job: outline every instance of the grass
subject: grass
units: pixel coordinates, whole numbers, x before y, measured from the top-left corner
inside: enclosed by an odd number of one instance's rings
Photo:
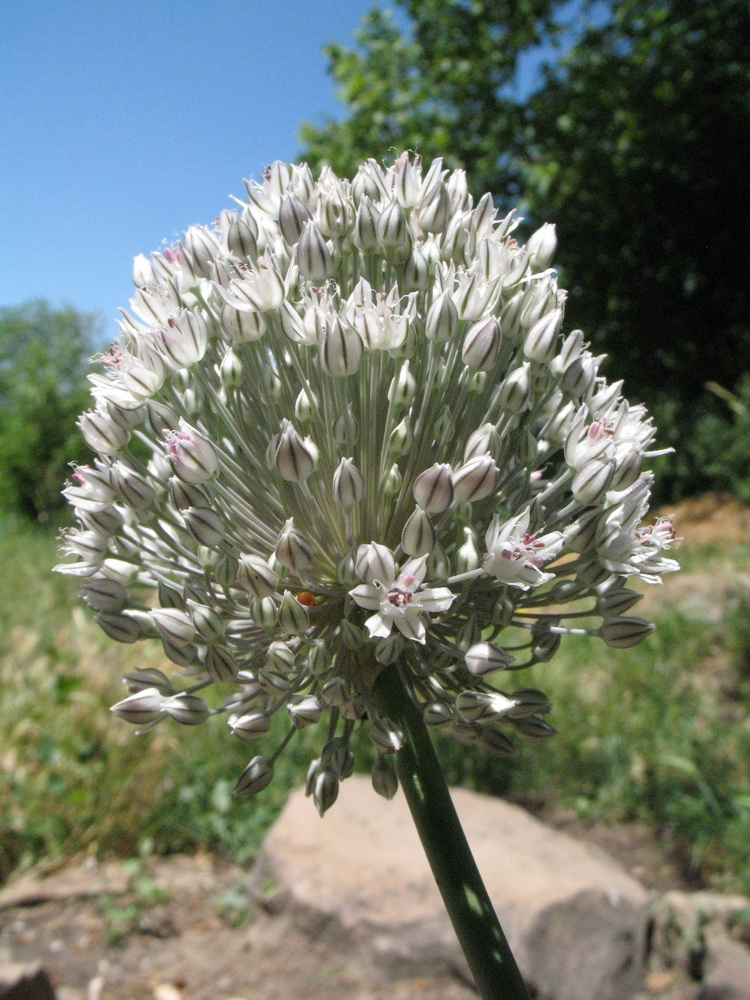
[[[225,851],[241,863],[251,860],[291,787],[301,784],[318,742],[315,732],[292,744],[279,761],[275,780],[257,800],[233,800],[230,791],[241,768],[258,750],[230,738],[220,718],[194,731],[164,726],[136,739],[130,727],[111,718],[107,707],[123,696],[122,673],[138,666],[163,666],[159,648],[121,646],[104,637],[75,598],[77,583],[48,571],[56,559],[54,539],[17,522],[5,521],[0,530],[0,649],[0,880],[43,859],[85,851],[122,856],[208,847]],[[513,760],[491,760],[447,740],[439,748],[450,779],[488,792],[542,793],[546,800],[575,810],[582,818],[647,822],[684,853],[697,878],[721,888],[750,891],[747,850],[750,839],[750,729],[747,722],[750,697],[750,597],[740,581],[750,566],[750,547],[714,548],[682,555],[686,571],[729,570],[738,583],[718,615],[710,603],[656,604],[652,612],[659,628],[648,640],[631,650],[608,650],[601,642],[570,637],[551,661],[513,679],[514,686],[540,686],[552,699],[558,736],[542,744],[525,743]],[[364,745],[357,756],[364,767],[371,753]]]

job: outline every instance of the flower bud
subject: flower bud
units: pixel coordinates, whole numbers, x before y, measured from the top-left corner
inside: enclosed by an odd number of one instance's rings
[[[519,719],[512,720],[515,730],[525,738],[538,741],[554,736],[557,730],[541,718],[534,716],[530,716]]]
[[[273,594],[279,582],[279,577],[269,566],[267,562],[259,556],[252,554],[242,554],[239,558],[237,580],[239,586],[251,593],[255,598],[266,598]]]
[[[187,529],[193,539],[200,545],[212,549],[216,548],[224,537],[225,527],[222,517],[210,507],[203,506],[189,508],[183,512],[183,518]]]
[[[330,323],[323,336],[320,348],[320,365],[326,373],[336,378],[346,377],[354,374],[358,370],[364,349],[363,343],[359,335],[353,327],[336,315]]]
[[[204,663],[205,669],[212,681],[219,683],[233,682],[238,674],[237,665],[231,652],[225,647],[210,642],[206,648]]]
[[[382,212],[377,222],[376,230],[378,243],[385,248],[401,248],[407,240],[407,231],[408,225],[405,213],[399,202],[393,198],[390,203]]]
[[[548,662],[556,652],[560,645],[561,637],[558,633],[550,631],[550,626],[553,622],[541,620],[535,623],[532,629],[532,656],[538,662]],[[554,619],[555,625],[558,620]]]
[[[544,363],[549,363],[554,358],[557,347],[558,338],[562,324],[562,309],[556,309],[543,316],[533,324],[526,335],[524,342],[524,354],[529,358]]]
[[[146,478],[121,462],[117,462],[112,467],[110,480],[112,487],[120,501],[135,511],[142,511],[151,506],[156,498],[156,492]]]
[[[472,527],[464,527],[464,532],[466,539],[465,543],[457,551],[454,561],[454,565],[456,574],[461,574],[474,571],[479,568],[481,560],[477,548],[474,533]]]
[[[301,729],[318,722],[323,714],[324,708],[320,701],[315,695],[293,695],[287,705],[287,710],[296,729]]]
[[[242,384],[243,378],[243,367],[241,362],[231,345],[226,351],[219,367],[219,372],[221,383],[224,389],[230,391],[236,389]]]
[[[212,641],[220,637],[225,632],[225,623],[221,616],[213,608],[189,599],[186,603],[193,623],[198,634],[205,640]]]
[[[279,211],[279,225],[285,241],[290,247],[299,242],[306,224],[312,221],[312,216],[308,207],[291,192],[287,191],[281,200]]]
[[[83,601],[94,611],[116,614],[122,611],[128,601],[128,593],[125,587],[119,582],[103,577],[97,577],[84,584],[79,593]]]
[[[368,196],[364,195],[359,204],[354,224],[353,241],[356,247],[364,252],[373,250],[378,245],[378,227],[379,213]]]
[[[164,699],[157,687],[150,687],[141,690],[127,697],[110,708],[113,714],[132,724],[139,725],[153,723],[164,717],[162,706]]]
[[[515,414],[520,413],[528,407],[531,391],[530,366],[528,362],[524,362],[504,379],[499,388],[497,396],[497,403],[507,412]]]
[[[514,659],[509,653],[488,642],[478,642],[467,651],[464,658],[467,668],[472,675],[480,678],[497,671],[507,669]]]
[[[489,728],[485,728],[478,735],[474,743],[476,747],[489,756],[495,758],[515,755],[516,750],[512,742],[502,733],[495,729]]]
[[[297,248],[297,262],[301,274],[315,285],[322,285],[334,272],[334,268],[330,253],[324,238],[314,223],[310,220],[304,224]]]
[[[626,441],[616,447],[614,460],[615,466],[614,473],[609,489],[616,491],[621,491],[633,485],[640,477],[643,466],[643,449],[633,441]]]
[[[210,711],[205,701],[197,696],[188,694],[181,694],[164,701],[161,708],[172,718],[179,723],[185,725],[197,725],[202,723],[208,718]]]
[[[588,462],[576,473],[571,485],[571,490],[577,501],[585,505],[595,504],[603,499],[612,482],[614,470],[614,465],[611,460],[593,459]]]
[[[147,688],[151,688],[155,687],[163,694],[170,695],[175,693],[169,678],[161,671],[155,668],[144,668],[125,675],[122,682],[128,686],[128,690],[133,693],[139,692]]]
[[[404,265],[403,290],[409,292],[424,291],[428,285],[430,274],[430,270],[429,265],[422,251],[416,246],[407,259]]]
[[[169,432],[166,437],[169,458],[175,473],[179,478],[192,485],[201,485],[211,478],[217,470],[219,462],[217,453],[211,444],[194,430],[188,423],[181,419],[179,430]]]
[[[414,376],[410,373],[408,360],[401,367],[398,373],[392,378],[388,391],[388,399],[397,410],[409,407],[415,395],[416,387],[416,382]]]
[[[377,662],[385,665],[389,665],[396,662],[404,650],[404,645],[406,641],[395,629],[390,636],[378,639],[375,648],[375,658]]]
[[[370,722],[370,730],[369,734],[379,754],[393,754],[400,750],[405,744],[404,733],[387,718],[373,717]]]
[[[596,606],[596,611],[606,617],[613,616],[621,616],[643,598],[643,594],[625,587],[619,587],[606,590],[597,597]]]
[[[553,258],[557,245],[556,228],[554,224],[545,223],[531,235],[526,246],[529,254],[531,270],[536,272],[543,271],[548,268]]]
[[[292,635],[302,635],[309,626],[309,616],[306,608],[287,589],[284,593],[279,612],[278,624],[282,631]]]
[[[354,464],[352,459],[342,459],[334,473],[333,480],[333,495],[337,503],[345,509],[349,509],[361,500],[364,489],[364,478]]]
[[[425,705],[423,709],[423,718],[426,725],[432,729],[440,730],[449,728],[453,725],[454,718],[449,706],[440,702],[432,702]]]
[[[208,344],[208,332],[206,322],[201,314],[190,310],[181,310],[176,316],[170,317],[165,325],[154,332],[154,342],[161,356],[168,367],[175,371],[191,367],[203,358]]]
[[[425,323],[425,334],[428,339],[438,343],[445,343],[455,335],[459,321],[458,312],[449,292],[444,291],[434,299],[428,311]]]
[[[315,469],[317,462],[317,451],[309,438],[303,439],[288,420],[283,419],[274,458],[275,466],[282,479],[289,482],[301,482],[308,478]]]
[[[274,553],[276,558],[282,565],[298,574],[305,569],[312,563],[313,557],[312,547],[302,533],[295,528],[293,519],[288,519],[279,535]]]
[[[195,626],[186,612],[176,608],[160,608],[151,610],[150,616],[163,638],[179,647],[187,645],[192,642],[196,632]]]
[[[210,495],[204,488],[184,482],[175,476],[168,480],[169,496],[177,510],[182,510],[192,507],[210,506]]]
[[[350,550],[338,561],[336,569],[336,580],[349,590],[358,582],[355,566],[355,559],[353,554]]]
[[[310,647],[307,657],[307,666],[313,676],[318,677],[322,676],[330,668],[332,661],[332,656],[329,649],[323,641],[319,640],[315,640]]]
[[[250,213],[240,214],[236,212],[228,212],[229,218],[226,237],[229,252],[242,260],[256,262],[258,257],[258,246],[257,242],[258,230],[253,217]]]
[[[497,359],[501,344],[501,334],[499,321],[495,315],[479,320],[472,324],[465,336],[462,351],[462,357],[465,364],[476,371],[488,371],[493,367]]]
[[[482,630],[477,620],[476,615],[472,614],[465,623],[460,627],[456,633],[456,645],[461,651],[466,651],[481,641],[482,634]]]
[[[643,618],[626,616],[605,619],[598,630],[599,635],[608,647],[628,648],[639,643],[647,637],[654,629],[654,624]]]
[[[142,636],[141,628],[137,621],[128,615],[117,613],[101,612],[94,617],[96,622],[109,637],[116,641],[128,644],[132,644]]]
[[[372,768],[371,775],[372,784],[375,792],[388,800],[392,799],[398,790],[398,780],[393,763],[384,756],[379,756]]]
[[[340,628],[341,640],[345,647],[353,651],[361,649],[365,644],[365,637],[362,629],[353,623],[348,619],[344,619],[341,624]]]
[[[230,715],[227,720],[234,736],[244,741],[250,741],[268,733],[270,729],[270,719],[267,713],[263,711],[254,711],[243,715]]]
[[[224,303],[221,310],[221,328],[226,332],[230,339],[236,343],[249,343],[259,340],[266,331],[266,322],[261,312],[253,307],[239,309]]]
[[[590,357],[578,357],[571,362],[564,371],[559,387],[570,396],[579,399],[587,393],[594,382],[595,374],[595,366],[594,359]]]
[[[404,417],[391,433],[388,439],[387,446],[388,454],[394,459],[404,455],[413,448],[414,440],[412,429],[407,417]]]
[[[278,607],[272,596],[256,597],[250,603],[250,614],[254,623],[260,627],[269,630],[276,626],[278,619]]]
[[[421,473],[414,482],[413,491],[415,502],[427,513],[441,513],[447,510],[453,502],[454,491],[451,466],[446,463],[442,464],[436,463],[430,468]]]
[[[497,484],[498,470],[492,457],[488,454],[482,454],[470,459],[454,473],[453,480],[455,499],[462,503],[471,503],[488,497],[495,491]]]
[[[402,476],[397,464],[395,462],[388,471],[383,482],[383,488],[385,493],[389,495],[393,495],[399,492],[402,484]]]
[[[404,525],[401,537],[401,543],[405,553],[412,556],[428,555],[434,547],[436,542],[436,535],[435,530],[428,515],[424,510],[417,507]]]
[[[312,796],[316,807],[321,817],[335,802],[338,796],[339,788],[339,780],[333,772],[329,770],[322,770],[315,777],[312,788]]]
[[[127,445],[130,436],[129,431],[117,424],[109,413],[99,409],[88,411],[80,416],[77,423],[86,444],[100,455],[114,455]]]
[[[233,790],[234,796],[254,796],[268,786],[274,775],[273,763],[267,758],[260,756],[255,756],[243,771]]]

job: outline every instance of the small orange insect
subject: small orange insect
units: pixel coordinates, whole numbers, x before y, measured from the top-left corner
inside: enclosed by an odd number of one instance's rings
[[[302,605],[308,607],[313,607],[318,605],[318,601],[314,594],[308,591],[302,591],[296,595],[296,600]]]

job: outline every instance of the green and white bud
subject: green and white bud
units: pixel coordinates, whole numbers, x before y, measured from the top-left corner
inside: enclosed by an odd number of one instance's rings
[[[333,475],[333,496],[337,503],[345,509],[351,508],[362,499],[364,488],[364,479],[351,458],[342,458]]]

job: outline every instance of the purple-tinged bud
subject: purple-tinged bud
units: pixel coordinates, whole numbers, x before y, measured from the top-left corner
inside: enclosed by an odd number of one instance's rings
[[[435,530],[427,513],[418,506],[406,522],[402,531],[401,540],[402,547],[405,553],[413,557],[428,555],[434,547],[436,542],[436,535]]]
[[[168,455],[175,473],[179,478],[192,485],[201,485],[214,475],[219,465],[218,456],[213,446],[185,421],[181,418],[179,430],[169,432],[166,437]]]
[[[179,647],[189,645],[192,641],[196,632],[195,626],[186,612],[176,608],[165,608],[161,609],[151,609],[150,617],[164,639]]]
[[[364,490],[364,479],[351,458],[342,458],[333,475],[333,497],[342,508],[347,509],[351,508],[361,500]]]
[[[571,491],[578,502],[586,505],[595,504],[603,499],[612,482],[614,471],[614,463],[610,460],[604,460],[595,458],[585,464],[576,474],[571,484]]]
[[[81,598],[92,610],[112,614],[117,614],[122,611],[128,601],[128,591],[120,582],[103,577],[97,577],[83,585],[79,593]]]
[[[312,222],[312,216],[308,206],[288,190],[281,200],[279,211],[279,225],[285,241],[290,247],[299,242],[307,222]]]
[[[499,321],[495,315],[479,320],[472,324],[465,336],[462,351],[462,357],[465,364],[476,371],[488,371],[493,367],[497,359],[501,344],[501,334]]]
[[[451,466],[446,463],[436,463],[430,468],[421,473],[414,482],[413,493],[416,503],[427,513],[441,513],[449,509],[453,501],[454,491]]]
[[[113,714],[134,725],[139,725],[153,723],[164,717],[162,706],[164,699],[158,688],[154,687],[147,687],[131,695],[112,706],[110,710]]]
[[[545,223],[530,236],[527,246],[532,271],[537,272],[546,270],[552,262],[557,245],[556,229],[554,224]]]
[[[279,581],[278,575],[271,569],[267,562],[259,556],[252,554],[242,554],[239,558],[237,579],[238,585],[257,598],[263,598],[270,597],[275,591]]]
[[[162,702],[162,708],[169,716],[182,725],[199,725],[206,721],[210,713],[209,707],[203,699],[195,695],[187,694],[179,694]]]
[[[529,358],[544,363],[550,363],[555,355],[563,317],[561,309],[556,309],[543,316],[533,324],[526,335],[524,342],[524,354]]]
[[[323,284],[335,272],[330,252],[322,235],[312,220],[304,223],[303,230],[297,248],[297,261],[300,272],[303,276],[316,285]]]
[[[445,291],[434,299],[428,311],[425,323],[425,334],[428,339],[438,343],[445,343],[455,335],[459,321],[458,312],[449,292]]]
[[[619,648],[628,648],[637,644],[644,640],[655,628],[654,624],[643,618],[626,616],[609,618],[604,620],[597,633],[604,641],[607,646]]]
[[[497,671],[507,669],[514,659],[509,653],[488,642],[478,642],[467,651],[464,658],[467,668],[472,675],[480,678]]]
[[[272,762],[267,758],[260,756],[255,756],[243,771],[233,790],[234,796],[254,796],[268,786],[273,778],[274,770]]]
[[[282,565],[298,574],[312,564],[313,556],[312,546],[302,533],[294,527],[294,519],[288,519],[279,535],[274,553],[276,558]]]
[[[227,720],[234,736],[244,741],[250,741],[268,733],[270,729],[270,719],[267,713],[263,711],[254,711],[243,715],[230,715]]]
[[[289,482],[301,482],[307,479],[314,471],[317,463],[317,450],[310,439],[303,439],[288,419],[283,419],[275,453],[275,466],[282,479]]]
[[[372,768],[371,777],[373,788],[377,793],[389,801],[394,797],[398,790],[398,780],[394,766],[390,760],[383,756],[379,756]]]
[[[139,623],[126,614],[101,612],[95,616],[95,621],[109,637],[116,641],[124,643],[131,644],[141,638],[142,632]]]

